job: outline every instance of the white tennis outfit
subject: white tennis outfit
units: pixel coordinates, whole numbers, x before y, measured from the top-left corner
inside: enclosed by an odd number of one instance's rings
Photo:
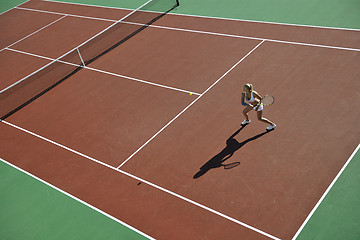
[[[252,91],[251,92],[251,98],[248,100],[247,101],[246,94],[247,93],[243,93],[245,94],[244,101],[250,103],[250,104],[254,102],[255,102],[255,98]],[[256,105],[252,108],[256,111],[261,111],[263,110],[263,105],[260,105],[257,110],[255,110],[255,109],[257,105]]]

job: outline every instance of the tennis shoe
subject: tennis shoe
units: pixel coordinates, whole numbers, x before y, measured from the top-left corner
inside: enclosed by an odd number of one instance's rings
[[[243,126],[248,124],[252,121],[250,120],[245,120],[240,124]]]
[[[276,127],[276,124],[272,124],[265,129],[269,131],[272,130]]]

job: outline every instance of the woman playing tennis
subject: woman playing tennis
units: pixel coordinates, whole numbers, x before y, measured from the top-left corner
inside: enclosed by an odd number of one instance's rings
[[[250,123],[251,122],[249,118],[248,113],[249,112],[253,109],[253,110],[257,111],[257,116],[260,121],[270,124],[271,125],[266,128],[267,131],[274,129],[276,126],[276,124],[267,119],[262,117],[262,115],[263,105],[259,103],[262,99],[262,97],[253,89],[253,85],[251,84],[245,84],[243,88],[242,95],[242,105],[246,106],[246,107],[243,111],[243,113],[246,119],[242,122],[242,126]]]

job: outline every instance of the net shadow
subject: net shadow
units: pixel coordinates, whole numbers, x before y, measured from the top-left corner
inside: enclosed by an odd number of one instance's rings
[[[4,120],[51,90],[78,72],[86,66],[108,53],[144,30],[152,24],[164,16],[178,6],[178,1],[174,0],[153,0],[121,21],[116,23],[101,34],[88,41],[81,46],[71,51],[61,58],[46,65],[42,68],[11,86],[7,89],[0,92],[0,121]]]

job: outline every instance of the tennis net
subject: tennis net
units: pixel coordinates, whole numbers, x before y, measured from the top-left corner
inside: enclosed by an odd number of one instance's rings
[[[150,0],[137,9],[131,11],[125,16],[79,46],[24,78],[10,86],[0,91],[0,120],[3,120],[29,104],[61,83],[77,72],[90,64],[105,54],[114,49],[134,36],[145,29],[159,19],[179,5],[178,0]]]

